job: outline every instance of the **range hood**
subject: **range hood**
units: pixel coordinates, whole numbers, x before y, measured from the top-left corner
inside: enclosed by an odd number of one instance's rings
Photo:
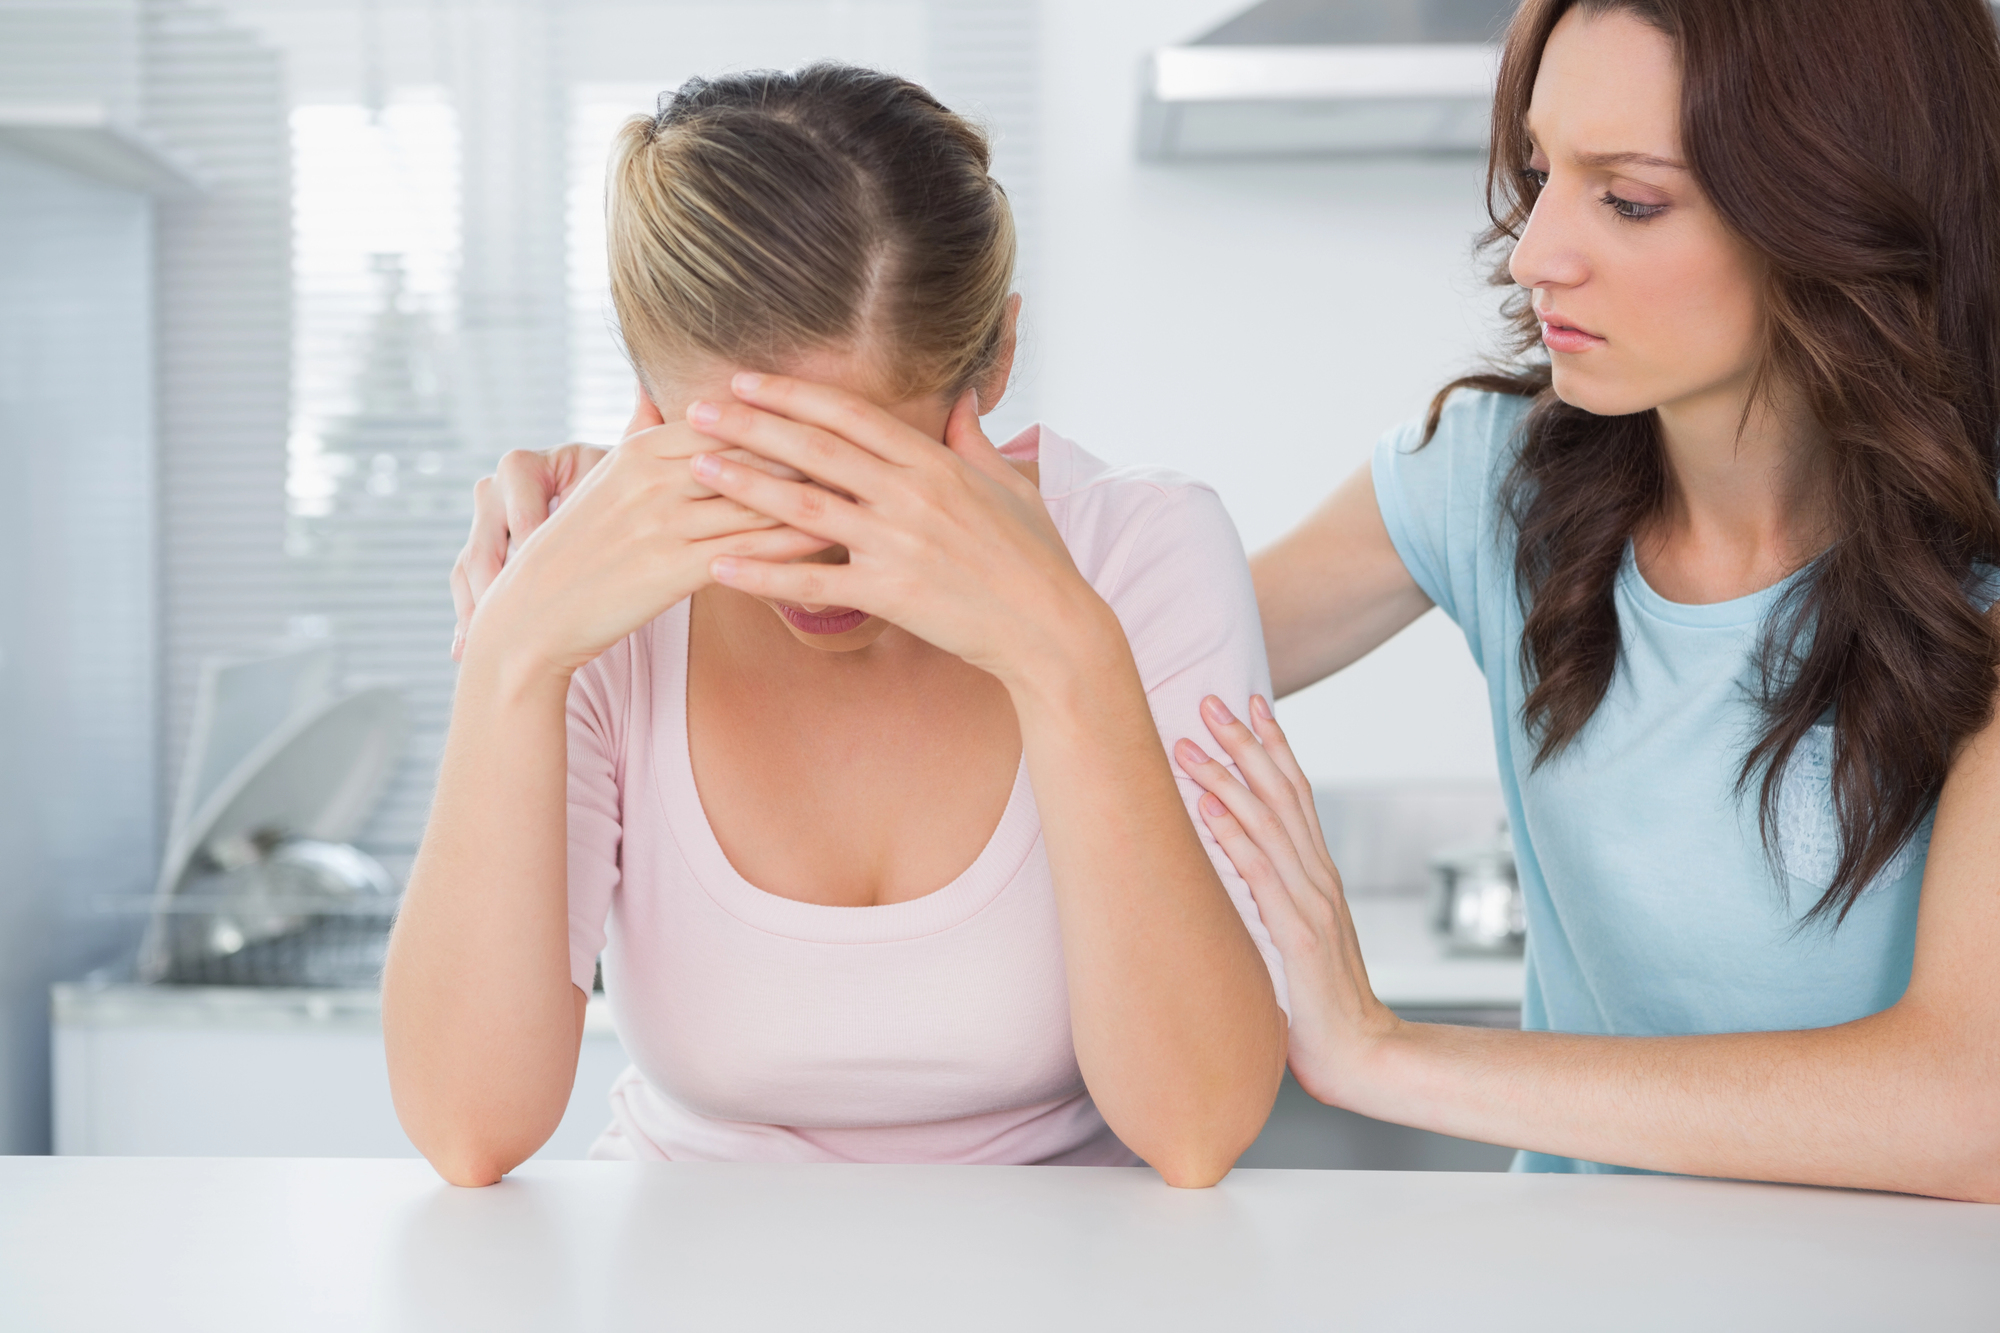
[[[1152,160],[1484,152],[1499,42],[1516,0],[1265,0],[1185,45],[1157,49],[1146,62],[1141,97],[1140,156]]]

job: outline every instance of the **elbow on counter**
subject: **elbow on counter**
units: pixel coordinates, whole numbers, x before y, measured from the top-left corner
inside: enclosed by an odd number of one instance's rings
[[[1226,1155],[1189,1152],[1149,1159],[1149,1163],[1169,1186],[1180,1189],[1203,1189],[1212,1187],[1227,1175],[1240,1155],[1240,1151]]]
[[[1266,1102],[1260,1114],[1231,1116],[1229,1124],[1209,1125],[1166,1144],[1132,1145],[1135,1151],[1172,1187],[1183,1189],[1206,1189],[1218,1183],[1231,1171],[1240,1157],[1255,1142],[1269,1114],[1270,1104]]]
[[[1234,1108],[1225,1123],[1199,1126],[1167,1143],[1137,1142],[1129,1144],[1161,1177],[1168,1185],[1184,1189],[1202,1189],[1214,1186],[1228,1174],[1261,1133],[1276,1097],[1277,1089],[1275,1078],[1268,1098]]]
[[[532,1125],[511,1124],[493,1108],[462,1104],[447,1106],[419,1102],[391,1076],[391,1092],[399,1122],[410,1142],[443,1179],[454,1186],[475,1188],[497,1183],[503,1176],[533,1155],[553,1134],[561,1114]]]
[[[1210,1188],[1224,1178],[1261,1134],[1278,1096],[1286,1068],[1287,1024],[1273,1005],[1277,1018],[1275,1040],[1260,1067],[1247,1076],[1234,1070],[1209,1085],[1209,1094],[1183,1106],[1187,1121],[1166,1136],[1140,1135],[1126,1138],[1127,1144],[1171,1186],[1186,1189]]]
[[[519,1093],[483,1088],[463,1072],[440,1077],[435,1060],[414,1059],[390,1043],[389,1080],[392,1105],[406,1138],[447,1183],[464,1187],[481,1187],[495,1183],[539,1150],[557,1130],[566,1106],[567,1087],[548,1097],[546,1105],[523,1107]]]
[[[433,1151],[425,1153],[426,1159],[442,1179],[452,1185],[465,1188],[479,1188],[498,1183],[511,1167],[503,1164],[502,1160],[489,1154],[468,1153],[460,1154]]]
[[[453,1186],[476,1188],[494,1184],[533,1153],[532,1148],[524,1152],[493,1141],[492,1136],[466,1132],[452,1132],[441,1134],[410,1135],[413,1143],[442,1179]]]

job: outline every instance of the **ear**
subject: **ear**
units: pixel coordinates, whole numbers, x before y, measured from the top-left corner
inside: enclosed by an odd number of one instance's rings
[[[1023,299],[1019,293],[1013,293],[1007,298],[1003,316],[1003,326],[997,354],[991,370],[977,385],[979,411],[983,415],[1004,396],[1014,365],[1018,343],[1018,319]]]
[[[643,380],[636,385],[636,398],[633,416],[623,435],[627,436],[664,424],[663,418]]]
[[[968,390],[953,406],[945,428],[944,443],[950,450],[975,469],[1010,485],[1019,483],[1021,478],[985,436],[978,419],[985,410],[977,390]]]

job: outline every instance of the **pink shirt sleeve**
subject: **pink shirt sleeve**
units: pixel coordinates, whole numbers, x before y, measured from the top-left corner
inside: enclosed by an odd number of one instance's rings
[[[1164,490],[1157,504],[1139,520],[1128,546],[1101,589],[1126,630],[1155,720],[1169,754],[1178,739],[1190,739],[1214,756],[1221,754],[1199,713],[1201,699],[1216,694],[1240,717],[1246,717],[1250,694],[1271,695],[1270,677],[1252,581],[1241,541],[1218,496],[1204,485],[1185,483]],[[1229,895],[1270,972],[1276,999],[1289,1018],[1290,1008],[1282,960],[1260,916],[1249,887],[1207,829],[1195,807],[1203,790],[1174,766],[1174,772],[1190,816]]]
[[[606,942],[606,922],[621,875],[622,775],[620,758],[632,667],[633,641],[628,639],[573,675],[567,701],[568,767],[567,790],[567,896],[572,981],[587,994],[592,990],[596,961]]]

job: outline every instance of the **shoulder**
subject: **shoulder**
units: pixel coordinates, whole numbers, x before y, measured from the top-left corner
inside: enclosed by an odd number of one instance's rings
[[[1160,572],[1163,566],[1188,568],[1216,563],[1247,565],[1240,538],[1218,494],[1210,485],[1175,470],[1148,464],[1111,465],[1046,427],[1038,427],[1042,494],[1057,527],[1083,575],[1114,605],[1119,591]]]
[[[1383,441],[1401,455],[1429,452],[1461,459],[1478,459],[1491,464],[1510,462],[1523,441],[1524,425],[1535,400],[1528,396],[1467,388],[1452,390],[1442,406],[1435,431],[1425,440],[1423,417],[1414,418],[1389,432]]]
[[[1412,529],[1450,513],[1493,513],[1505,479],[1526,440],[1526,424],[1535,400],[1515,394],[1459,389],[1444,402],[1434,431],[1426,438],[1424,417],[1414,418],[1382,435],[1370,465],[1378,496],[1393,531],[1399,518]]]
[[[1417,418],[1384,434],[1371,461],[1372,482],[1383,523],[1406,569],[1428,597],[1470,634],[1478,628],[1481,598],[1511,589],[1511,563],[1503,537],[1509,526],[1502,502],[1502,488],[1525,439],[1524,426],[1534,401],[1521,395],[1459,388],[1442,405],[1435,430],[1426,440],[1424,419]]]
[[[1149,465],[1111,466],[1045,428],[1041,432],[1044,500],[1080,570],[1120,619],[1148,693],[1191,670],[1207,681],[1221,663],[1234,663],[1243,680],[1225,690],[1222,676],[1204,687],[1239,694],[1268,687],[1254,588],[1241,540],[1219,496],[1209,485],[1170,469]]]

